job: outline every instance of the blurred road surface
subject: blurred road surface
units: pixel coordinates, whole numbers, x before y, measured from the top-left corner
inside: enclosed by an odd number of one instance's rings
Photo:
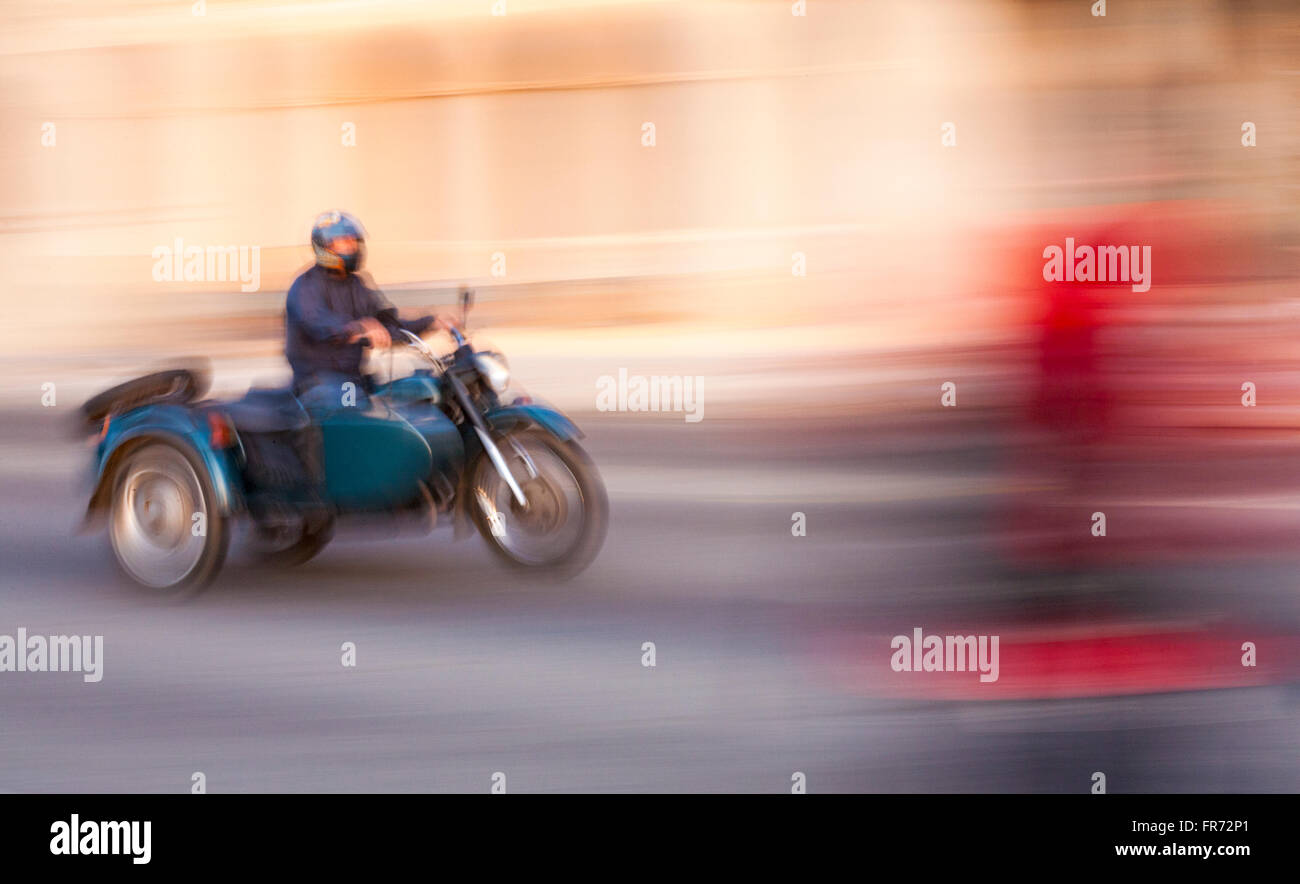
[[[505,772],[510,792],[593,791],[787,792],[795,770],[805,773],[809,791],[1087,791],[1094,771],[1106,772],[1109,791],[1300,791],[1300,699],[1286,671],[1267,666],[1245,686],[1217,688],[1213,673],[1178,690],[1154,680],[1140,688],[1002,699],[928,696],[888,669],[888,636],[914,628],[984,631],[1047,630],[1060,638],[1136,629],[1223,643],[1229,657],[1244,637],[1300,632],[1294,563],[1285,556],[1253,564],[1157,566],[1095,576],[1016,571],[988,541],[1004,486],[999,438],[980,426],[946,434],[846,420],[797,427],[758,420],[683,423],[678,416],[588,415],[579,419],[611,491],[612,523],[605,551],[588,571],[566,586],[537,585],[495,565],[477,538],[454,544],[446,526],[430,537],[343,537],[307,566],[283,573],[256,566],[236,546],[216,585],[188,605],[160,605],[120,584],[103,537],[70,534],[85,500],[75,485],[85,452],[59,435],[56,414],[33,410],[4,413],[0,432],[0,633],[103,634],[104,681],[89,685],[73,673],[0,673],[0,791],[188,791],[192,772],[203,771],[210,792],[488,791],[494,771]],[[791,536],[793,511],[807,513],[808,536]],[[340,645],[356,642],[358,666],[342,667]],[[646,641],[656,643],[657,667],[640,665]]]

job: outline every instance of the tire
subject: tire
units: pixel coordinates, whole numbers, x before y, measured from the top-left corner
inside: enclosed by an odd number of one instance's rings
[[[603,545],[608,525],[609,505],[604,485],[594,464],[578,443],[562,441],[542,431],[531,429],[498,437],[495,441],[530,502],[529,510],[519,509],[510,490],[485,453],[477,459],[469,489],[471,499],[466,502],[478,531],[498,559],[510,566],[563,579],[577,575],[593,561]],[[524,549],[518,539],[558,533],[547,529],[553,523],[563,521],[572,537],[567,543],[562,537],[547,553]],[[539,475],[533,478],[516,445],[528,454]],[[573,527],[573,508],[581,504],[581,521]]]
[[[259,561],[272,567],[289,568],[304,564],[321,552],[334,536],[335,521],[332,517],[310,530],[304,527],[295,540],[287,545],[267,545],[268,541],[262,529],[254,527],[259,537],[258,544],[254,553]]]
[[[208,473],[195,454],[183,446],[163,441],[150,441],[127,453],[115,469],[109,506],[108,536],[120,572],[140,587],[158,597],[177,599],[192,596],[206,586],[219,572],[229,547],[229,520],[216,509],[216,498]],[[202,513],[206,531],[195,534],[197,513]]]

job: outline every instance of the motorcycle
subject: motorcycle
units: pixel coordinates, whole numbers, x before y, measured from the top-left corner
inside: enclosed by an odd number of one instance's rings
[[[273,564],[294,565],[308,561],[330,542],[337,523],[355,516],[415,521],[426,532],[449,516],[458,540],[476,531],[505,564],[547,576],[570,577],[585,568],[600,552],[608,520],[608,498],[596,467],[581,446],[582,433],[563,413],[523,395],[504,400],[511,373],[502,354],[475,349],[459,329],[450,329],[456,350],[440,357],[418,336],[401,330],[400,338],[421,364],[408,375],[369,385],[369,390],[342,389],[335,407],[307,409],[291,389],[254,389],[234,402],[205,399],[210,373],[195,367],[153,373],[105,391],[83,405],[80,419],[95,445],[85,529],[105,525],[117,564],[129,579],[160,594],[189,595],[212,581],[225,559],[235,524],[251,523],[254,552]],[[462,316],[468,312],[472,295],[462,291]]]

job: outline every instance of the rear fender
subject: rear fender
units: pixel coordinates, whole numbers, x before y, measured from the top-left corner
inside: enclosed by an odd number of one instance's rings
[[[112,417],[105,435],[97,447],[91,478],[93,489],[87,506],[83,530],[93,527],[101,522],[106,512],[114,476],[119,465],[128,453],[151,441],[163,441],[194,454],[206,469],[216,497],[214,510],[223,515],[230,515],[243,509],[243,489],[238,468],[230,452],[213,449],[210,443],[210,431],[200,413],[186,407],[173,405],[153,405]]]

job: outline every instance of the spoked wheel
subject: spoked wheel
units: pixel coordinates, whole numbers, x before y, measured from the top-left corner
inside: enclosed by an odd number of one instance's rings
[[[216,509],[211,485],[192,455],[172,445],[160,442],[147,444],[128,454],[115,473],[108,533],[117,562],[126,575],[142,586],[173,597],[200,589],[220,569],[229,542],[226,521]]]
[[[608,520],[608,502],[601,478],[585,453],[576,443],[561,441],[542,432],[529,430],[497,438],[498,446],[528,502],[521,506],[487,457],[480,458],[471,492],[474,499],[470,503],[479,532],[498,556],[511,565],[568,576],[578,573],[594,559],[603,544]]]

